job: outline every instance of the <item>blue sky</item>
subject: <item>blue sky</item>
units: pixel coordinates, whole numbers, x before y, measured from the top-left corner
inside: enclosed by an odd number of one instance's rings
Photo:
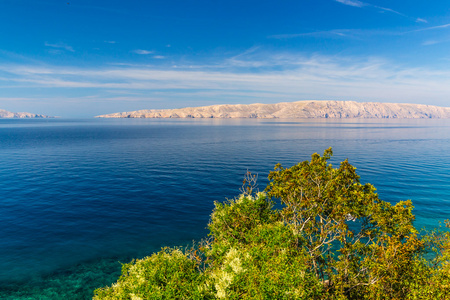
[[[99,114],[142,109],[176,108],[201,105],[267,103],[306,100],[341,100],[412,103],[450,106],[450,4],[446,1],[328,0],[236,1],[232,0],[154,1],[92,1],[82,0],[50,1],[0,0],[0,109],[38,113],[66,117],[91,117]]]

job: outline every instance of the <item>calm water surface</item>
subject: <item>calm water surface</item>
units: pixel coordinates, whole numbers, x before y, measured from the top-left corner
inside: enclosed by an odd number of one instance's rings
[[[220,201],[237,196],[246,169],[259,174],[260,189],[264,189],[269,171],[278,163],[289,166],[310,158],[311,154],[332,146],[335,154],[332,161],[336,165],[346,157],[357,168],[362,182],[370,182],[377,188],[381,199],[392,202],[409,199],[414,201],[417,227],[432,227],[450,216],[450,120],[194,120],[108,119],[74,120],[55,119],[51,120],[0,120],[0,299],[87,299],[92,297],[92,290],[115,281],[120,271],[120,263],[148,255],[164,246],[186,245],[205,236],[207,223],[215,200]]]

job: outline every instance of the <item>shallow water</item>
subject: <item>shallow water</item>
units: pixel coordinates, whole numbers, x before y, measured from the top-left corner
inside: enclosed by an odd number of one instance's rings
[[[382,200],[394,202],[407,199],[414,200],[417,227],[438,225],[438,221],[450,217],[450,120],[195,120],[109,119],[77,120],[52,119],[48,120],[0,120],[0,225],[0,299],[76,299],[91,298],[93,289],[115,281],[120,271],[120,263],[148,255],[164,246],[186,245],[205,236],[207,223],[215,200],[219,201],[236,196],[247,169],[259,175],[260,190],[265,188],[269,171],[278,163],[290,166],[332,146],[335,154],[332,160],[336,165],[346,157],[357,168],[362,181],[374,184]]]

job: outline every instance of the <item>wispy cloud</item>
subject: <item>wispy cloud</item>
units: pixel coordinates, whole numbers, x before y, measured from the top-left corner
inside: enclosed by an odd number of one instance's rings
[[[103,41],[106,43],[112,44],[116,44],[116,41]]]
[[[283,99],[287,101],[306,99],[325,99],[404,102],[422,103],[428,101],[444,101],[450,93],[450,71],[419,68],[405,68],[379,58],[362,59],[357,57],[313,56],[304,56],[293,53],[265,53],[258,51],[222,60],[211,65],[179,64],[177,68],[169,67],[158,67],[118,66],[83,68],[56,66],[36,66],[0,65],[0,75],[5,75],[0,78],[0,87],[12,84],[20,86],[22,90],[38,88],[67,88],[111,94],[114,90],[120,91],[121,96],[104,98],[127,99],[125,90],[134,93],[141,91],[151,97],[166,99],[177,93],[182,94],[185,99],[197,99],[193,93],[203,93],[205,98],[224,99],[225,95],[236,97],[244,103],[257,102],[261,99],[273,102]],[[144,99],[145,97],[135,95],[136,99]]]
[[[422,43],[423,46],[429,46],[443,43],[447,43],[450,42],[450,38],[448,37],[440,39],[431,39],[427,40]]]
[[[346,5],[357,7],[362,7],[367,5],[367,4],[357,0],[335,0],[335,1],[343,4]]]
[[[344,38],[363,39],[368,37],[377,36],[397,36],[429,31],[446,29],[450,29],[450,23],[436,26],[431,26],[407,31],[403,30],[372,30],[368,29],[364,30],[358,29],[333,29],[326,31],[319,31],[298,33],[288,34],[281,34],[268,36],[267,38],[281,39],[285,39],[307,37],[334,38]],[[423,43],[423,45],[429,45],[439,43],[439,41],[429,39],[431,40]],[[441,41],[446,41],[449,39],[445,38]],[[419,23],[426,23],[426,21],[422,21]]]
[[[36,101],[36,99],[34,98],[17,97],[0,97],[0,102],[8,102],[25,101]]]
[[[76,52],[75,51],[72,46],[70,46],[64,43],[58,43],[54,44],[46,42],[45,41],[45,46],[53,48],[62,49],[72,52]]]
[[[436,26],[432,26],[423,28],[410,31],[408,33],[412,32],[416,32],[425,31],[441,29],[450,28],[450,23],[446,24]]]
[[[422,18],[417,18],[416,21],[418,23],[428,23],[428,21]]]
[[[134,50],[131,52],[141,55],[148,55],[154,53],[154,51],[145,50],[141,49],[136,49],[138,50]]]
[[[95,96],[90,99],[95,99],[96,102],[109,102],[113,101],[122,102],[145,102],[156,101],[160,101],[164,100],[164,98],[158,97],[144,97],[126,96],[106,97],[99,96]]]
[[[373,6],[376,8],[380,9],[380,10],[392,13],[408,18],[410,18],[410,17],[402,13],[389,8],[382,7],[378,6]]]
[[[164,59],[167,57],[160,55],[156,55],[152,57],[155,59]]]
[[[429,40],[425,41],[421,44],[424,46],[434,45],[440,43],[440,41],[434,40]]]
[[[346,5],[360,8],[367,7],[377,9],[381,11],[379,12],[387,12],[395,14],[406,18],[413,19],[417,22],[424,22],[426,23],[427,21],[421,18],[412,18],[409,16],[405,14],[390,8],[375,5],[357,0],[333,0],[335,1],[342,4]]]
[[[284,34],[274,35],[268,36],[268,38],[283,39],[295,38],[300,37],[309,37],[307,36],[314,37],[346,37],[353,36],[356,32],[360,32],[360,30],[340,29],[334,29],[332,30],[324,31],[308,32],[302,33],[288,34]]]

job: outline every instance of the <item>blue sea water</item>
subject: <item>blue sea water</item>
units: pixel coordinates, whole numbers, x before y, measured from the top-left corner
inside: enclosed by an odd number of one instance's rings
[[[244,174],[248,170],[259,175],[259,188],[264,190],[268,174],[277,162],[289,166],[310,158],[311,154],[333,146],[334,155],[332,161],[334,165],[347,158],[356,167],[363,183],[370,182],[377,188],[381,199],[394,203],[401,200],[411,199],[415,206],[416,226],[431,228],[450,216],[450,120],[330,120],[215,120],[103,119],[81,120],[46,119],[40,120],[0,120],[0,299],[90,299],[95,288],[111,284],[120,274],[121,263],[149,255],[164,246],[185,246],[205,236],[207,223],[215,201],[221,201],[238,195]]]

